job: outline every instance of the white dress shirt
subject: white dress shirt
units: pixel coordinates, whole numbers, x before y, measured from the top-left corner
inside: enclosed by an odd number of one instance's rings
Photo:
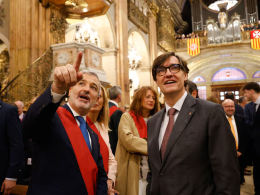
[[[168,123],[169,120],[168,111],[171,107],[167,105],[167,101],[165,104],[166,110],[163,121],[161,125],[161,127],[159,135],[159,150],[160,150],[163,139]],[[187,96],[187,92],[185,91],[183,95],[176,103],[172,108],[176,109],[176,112],[174,116],[174,123],[176,122],[177,118],[182,107],[183,103]]]
[[[60,94],[54,93],[51,89],[52,101],[53,103],[57,103],[63,98],[66,93],[64,94]],[[68,102],[67,104],[71,110],[75,118],[78,125],[79,127],[80,125],[80,124],[76,117],[76,116],[80,116],[83,117],[83,118],[86,123],[86,116],[82,116],[80,115],[75,111],[73,109]],[[89,139],[91,148],[92,148],[92,144],[90,134],[89,136],[89,131],[88,133]]]
[[[19,115],[19,119],[22,120],[24,116],[24,115],[23,111],[21,115]]]
[[[256,104],[256,112],[258,108],[260,103],[260,97],[259,95],[258,99],[253,103]]]
[[[118,107],[118,103],[112,100],[108,101],[114,104]]]
[[[233,125],[234,129],[237,142],[237,146],[239,146],[239,142],[237,128],[236,123],[234,117],[234,115],[233,115],[230,117],[226,116],[228,120],[229,118],[233,119],[231,121]],[[233,134],[233,133],[232,132],[232,134]]]

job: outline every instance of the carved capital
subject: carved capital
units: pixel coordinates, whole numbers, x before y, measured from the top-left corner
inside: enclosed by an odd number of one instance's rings
[[[150,1],[148,5],[149,5],[149,8],[152,14],[157,18],[157,15],[159,11],[159,8],[156,4],[154,0],[152,1]]]

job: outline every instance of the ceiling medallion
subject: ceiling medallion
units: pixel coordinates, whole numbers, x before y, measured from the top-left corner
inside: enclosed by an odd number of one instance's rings
[[[88,4],[84,1],[86,0],[67,0],[65,3],[65,5],[69,7],[73,7],[73,9],[82,9],[84,10],[87,6],[88,8]]]

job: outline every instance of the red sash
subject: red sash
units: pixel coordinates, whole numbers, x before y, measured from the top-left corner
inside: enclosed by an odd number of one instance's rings
[[[83,136],[81,131],[75,119],[71,113],[63,107],[59,107],[57,111],[57,113],[66,131],[70,141],[76,157],[80,170],[82,176],[89,195],[95,195],[96,193],[97,181],[98,168],[86,143]]]
[[[133,111],[129,111],[129,113],[132,117],[138,130],[140,138],[146,138],[147,140],[147,125],[144,120],[142,116],[136,116]]]
[[[113,106],[109,108],[110,116],[111,117],[113,113],[117,110],[118,110],[118,107],[117,106]]]
[[[99,140],[100,147],[100,151],[103,159],[104,168],[107,173],[108,173],[108,166],[109,154],[109,150],[105,142],[95,125],[88,116],[86,119],[89,126],[98,136]]]

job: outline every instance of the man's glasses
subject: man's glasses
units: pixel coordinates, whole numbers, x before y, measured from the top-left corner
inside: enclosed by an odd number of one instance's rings
[[[225,106],[225,108],[235,108],[235,106]]]
[[[168,67],[165,67],[161,66],[157,68],[156,67],[156,72],[158,76],[164,76],[166,73],[168,68],[172,74],[175,74],[179,72],[182,67],[180,64],[173,64]]]

